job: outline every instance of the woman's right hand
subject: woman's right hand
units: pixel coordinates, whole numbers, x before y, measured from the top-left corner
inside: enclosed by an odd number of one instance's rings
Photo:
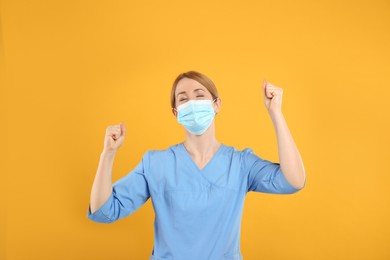
[[[111,153],[116,153],[117,151],[123,143],[125,138],[126,132],[126,128],[124,122],[121,123],[117,125],[111,125],[106,128],[106,131],[104,143],[104,151]]]

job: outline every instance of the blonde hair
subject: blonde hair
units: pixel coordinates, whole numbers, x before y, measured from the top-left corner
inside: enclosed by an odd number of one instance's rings
[[[218,98],[218,92],[216,87],[212,80],[205,75],[199,72],[195,71],[191,70],[193,71],[189,71],[179,74],[175,80],[172,87],[171,92],[171,107],[175,109],[175,104],[176,100],[175,93],[177,85],[180,80],[184,78],[189,78],[195,80],[205,87],[210,93],[212,95],[213,99]]]

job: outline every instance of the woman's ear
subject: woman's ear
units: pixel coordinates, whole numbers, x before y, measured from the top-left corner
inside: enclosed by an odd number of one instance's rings
[[[172,108],[172,112],[175,117],[177,117],[177,113],[176,108]]]
[[[221,98],[218,97],[216,101],[215,102],[215,106],[216,104],[215,108],[216,106],[215,111],[217,115],[219,113],[221,108],[222,102]]]

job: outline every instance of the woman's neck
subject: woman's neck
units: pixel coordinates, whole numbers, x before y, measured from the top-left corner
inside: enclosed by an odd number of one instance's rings
[[[194,135],[186,131],[186,140],[183,142],[185,147],[191,156],[198,158],[201,160],[209,158],[213,156],[216,151],[217,151],[221,144],[215,137],[215,132],[214,121],[210,126],[206,131],[206,132],[201,135]]]

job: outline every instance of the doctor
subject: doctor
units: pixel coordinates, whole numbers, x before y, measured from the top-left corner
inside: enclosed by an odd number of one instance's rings
[[[217,140],[215,133],[215,116],[220,112],[222,101],[213,82],[206,76],[196,71],[188,71],[179,75],[174,81],[171,92],[171,106],[173,114],[186,131],[185,141],[171,146],[164,150],[151,150],[143,154],[142,159],[133,170],[113,184],[111,175],[114,158],[126,135],[125,123],[109,126],[106,130],[104,148],[101,154],[98,168],[92,188],[87,217],[95,222],[111,223],[130,215],[151,198],[155,214],[154,231],[154,246],[149,260],[216,260],[223,259],[243,260],[240,250],[240,228],[245,196],[250,191],[279,194],[292,194],[304,188],[306,181],[305,171],[301,157],[288,128],[281,109],[283,90],[264,80],[262,88],[265,105],[275,127],[277,138],[280,163],[275,163],[261,158],[248,147],[240,151]]]

